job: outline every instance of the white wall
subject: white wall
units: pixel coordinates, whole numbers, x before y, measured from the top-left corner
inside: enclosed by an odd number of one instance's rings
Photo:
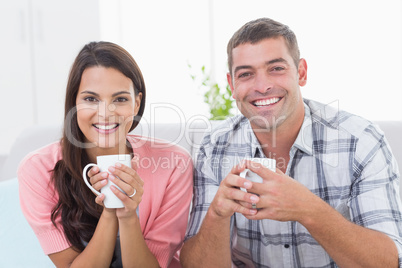
[[[149,120],[149,122],[173,122],[182,121],[192,116],[200,114],[208,117],[208,107],[203,102],[203,94],[191,80],[188,63],[199,69],[204,65],[210,65],[209,7],[208,2],[204,0],[196,1],[177,0],[165,1],[142,1],[120,0],[118,8],[108,0],[102,0],[101,5],[101,17],[107,26],[102,28],[101,34],[103,39],[119,43],[131,53],[137,62],[143,73],[147,89],[147,105],[143,120]],[[117,31],[114,27],[122,27]]]
[[[1,102],[0,109],[1,120],[0,129],[0,155],[8,153],[16,136],[28,126],[35,124],[58,124],[62,125],[64,113],[64,98],[68,72],[75,57],[84,44],[95,39],[100,39],[99,10],[98,0],[74,0],[64,1],[42,0],[20,0],[14,1],[0,0],[0,98]]]
[[[304,96],[334,105],[372,120],[402,120],[402,106],[398,104],[402,98],[402,10],[401,1],[397,0],[374,1],[370,0],[334,0],[280,1],[252,0],[246,2],[242,0],[196,1],[183,0],[161,1],[140,1],[120,0],[115,25],[121,26],[119,31],[104,31],[103,36],[121,44],[132,53],[137,60],[145,76],[149,97],[145,118],[155,122],[177,121],[199,115],[208,116],[208,108],[203,102],[203,93],[189,78],[188,61],[196,68],[205,65],[211,72],[211,76],[223,86],[226,82],[226,44],[233,33],[247,21],[261,17],[270,17],[290,26],[297,35],[302,57],[307,59],[309,73],[307,86],[302,89]],[[171,105],[165,108],[151,109],[165,101]],[[179,107],[181,112],[172,109],[173,105]]]
[[[98,38],[115,42],[123,46],[133,55],[143,72],[147,87],[147,106],[144,119],[150,122],[174,122],[192,119],[197,116],[208,116],[208,107],[203,102],[203,93],[191,79],[188,62],[196,69],[204,65],[211,71],[211,76],[222,85],[226,85],[226,45],[233,32],[248,21],[260,17],[270,17],[290,26],[297,35],[302,57],[307,59],[309,73],[307,86],[302,89],[304,96],[327,103],[333,103],[341,108],[373,120],[402,120],[402,106],[398,104],[402,99],[402,8],[400,0],[375,1],[371,0],[284,0],[280,1],[264,0],[173,0],[169,1],[159,0],[150,1],[136,0],[95,0],[99,5],[99,12],[87,12],[86,20],[99,23],[100,35],[87,30],[87,41]],[[29,112],[24,114],[29,118],[41,115],[43,119],[35,123],[54,123],[63,110],[64,87],[57,95],[58,107],[54,105],[54,96],[31,91],[23,94],[4,95],[5,88],[0,82],[0,96],[3,104],[0,108],[0,114],[5,118],[19,113],[24,106]],[[8,151],[13,140],[20,130],[35,119],[17,121],[8,119],[9,124],[1,124],[0,154]],[[18,13],[13,17],[18,23],[0,27],[0,35],[15,34],[20,27],[21,20]],[[0,42],[2,54],[10,56],[20,52],[19,47]],[[78,48],[73,48],[59,52],[71,57],[71,64]],[[69,65],[61,67],[66,71],[58,79],[61,84],[66,82]],[[75,35],[65,29],[54,35],[55,41],[64,35]],[[40,98],[41,104],[35,113],[30,100]],[[33,75],[25,82],[35,81],[39,66],[35,66]],[[1,4],[11,5],[12,1],[0,0]],[[27,2],[42,2],[45,0],[23,0]],[[0,61],[1,70],[8,70]],[[51,52],[58,47],[46,47]]]
[[[402,71],[402,10],[401,1],[397,0],[374,1],[370,0],[337,0],[273,1],[255,0],[246,5],[240,0],[223,0],[214,2],[217,26],[215,32],[220,38],[216,38],[217,56],[221,56],[217,61],[221,72],[219,76],[223,76],[227,68],[222,63],[226,60],[225,50],[227,42],[233,32],[245,22],[258,17],[267,16],[289,25],[297,35],[302,57],[306,58],[308,65],[308,84],[302,90],[305,97],[319,100],[325,103],[336,102],[340,109],[344,109],[373,120],[402,120]],[[218,21],[218,17],[223,18]]]

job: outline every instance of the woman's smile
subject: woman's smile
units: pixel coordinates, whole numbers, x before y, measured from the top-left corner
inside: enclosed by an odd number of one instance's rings
[[[113,133],[117,131],[120,124],[116,123],[105,123],[101,124],[93,124],[93,125],[98,132],[102,134],[109,134]]]

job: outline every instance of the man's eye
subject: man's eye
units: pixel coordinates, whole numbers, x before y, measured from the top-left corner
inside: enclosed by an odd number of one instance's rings
[[[242,73],[238,75],[238,78],[243,78],[247,77],[251,75],[250,73]]]
[[[271,70],[278,72],[278,71],[282,71],[286,69],[283,67],[278,66],[276,67],[275,67]]]
[[[95,102],[98,100],[96,98],[92,97],[87,97],[83,99],[86,101],[91,102]]]

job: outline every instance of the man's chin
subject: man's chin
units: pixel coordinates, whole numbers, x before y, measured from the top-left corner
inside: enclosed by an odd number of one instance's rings
[[[260,115],[246,116],[249,120],[251,125],[260,129],[275,129],[279,127],[285,120],[286,116],[278,116],[280,117],[270,114],[258,114]]]

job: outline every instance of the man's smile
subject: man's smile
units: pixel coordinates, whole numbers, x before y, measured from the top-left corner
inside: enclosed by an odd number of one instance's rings
[[[272,105],[280,101],[283,98],[275,97],[274,98],[270,98],[257,100],[252,102],[253,105],[257,107],[263,107]]]

